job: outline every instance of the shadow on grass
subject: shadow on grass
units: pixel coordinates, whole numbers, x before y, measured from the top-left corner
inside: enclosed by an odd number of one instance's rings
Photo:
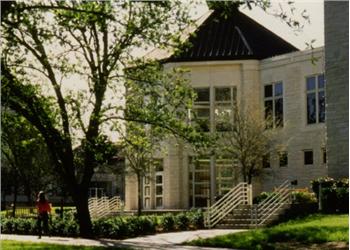
[[[188,243],[191,245],[203,246],[220,247],[244,249],[250,250],[251,249],[275,249],[275,243],[280,242],[296,242],[308,244],[331,242],[335,241],[348,242],[348,228],[341,226],[325,226],[321,227],[313,226],[304,226],[306,227],[290,228],[273,228],[233,234],[221,236],[209,239],[201,239]]]

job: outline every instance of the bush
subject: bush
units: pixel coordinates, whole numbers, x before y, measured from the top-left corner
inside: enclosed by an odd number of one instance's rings
[[[293,203],[296,204],[308,204],[317,203],[317,199],[314,193],[308,192],[294,191],[293,193],[292,191]]]
[[[195,210],[193,211],[179,214],[175,216],[169,213],[162,216],[151,216],[129,217],[121,217],[105,218],[93,221],[93,231],[95,236],[106,238],[120,239],[155,233],[157,228],[161,228],[163,232],[174,231],[175,229],[188,230],[195,228],[203,228],[203,213],[199,210]],[[62,219],[58,216],[53,216],[51,221],[49,224],[51,235],[60,236],[67,236],[74,237],[79,235],[79,227],[74,215],[74,211],[65,213]],[[36,219],[32,218],[2,218],[1,221],[2,229],[2,233],[11,234],[37,234],[36,223]]]
[[[32,218],[14,218],[11,217],[7,218],[2,218],[1,221],[2,228],[1,232],[3,233],[10,234],[35,234],[36,230],[36,220]]]
[[[175,220],[174,215],[170,214],[166,214],[162,217],[161,221],[161,225],[164,231],[173,231],[175,228]]]
[[[193,210],[188,213],[189,220],[190,226],[192,226],[193,229],[200,229],[204,228],[204,215],[202,211],[198,209],[199,210]]]
[[[189,221],[190,221],[188,217],[185,213],[180,213],[175,216],[175,220],[176,228],[180,230],[187,230],[189,226]]]
[[[253,198],[253,203],[256,204],[260,203],[264,200],[266,199],[274,193],[272,192],[263,192],[261,193],[257,196]]]
[[[349,191],[348,189],[349,185],[349,180],[346,178],[340,180],[336,180],[332,178],[328,177],[323,177],[315,180],[311,182],[312,189],[316,195],[318,200],[320,199],[319,194],[320,194],[319,190],[320,184],[322,188],[321,192],[321,196],[322,212],[327,213],[336,213],[334,212],[348,213],[349,209],[349,205],[348,201]]]

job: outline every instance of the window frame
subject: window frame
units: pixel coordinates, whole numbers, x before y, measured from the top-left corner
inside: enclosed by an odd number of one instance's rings
[[[326,101],[326,83],[325,76],[324,72],[321,73],[319,73],[305,76],[304,82],[304,84],[306,103],[305,102],[306,107],[305,111],[306,123],[307,126],[317,124],[325,124],[326,120],[325,111],[324,113],[324,117],[325,115],[324,121],[320,122],[320,118],[319,116],[320,114],[319,95],[322,90],[324,93],[324,101]],[[315,96],[315,113],[316,119],[314,123],[309,123],[308,120],[308,94],[314,94]],[[315,79],[315,88],[312,90],[308,90],[307,87],[307,81],[310,77]],[[322,74],[323,76],[323,87],[319,89],[319,78]]]
[[[278,152],[279,166],[280,168],[284,168],[288,167],[288,152],[286,151],[280,151]],[[286,158],[286,163],[285,165],[281,165],[281,156],[285,156]]]
[[[305,149],[304,151],[303,149],[304,166],[310,166],[314,165],[314,151],[311,149]],[[312,153],[312,163],[306,163],[306,153],[307,153],[310,152]]]
[[[263,98],[264,116],[266,121],[266,107],[265,105],[266,101],[272,101],[272,127],[275,128],[283,128],[285,123],[285,109],[284,104],[285,106],[284,98],[285,100],[285,94],[284,81],[282,80],[277,80],[279,81],[275,81],[268,83],[263,84]],[[277,124],[276,119],[277,118],[276,113],[276,100],[280,100],[278,99],[282,99],[282,117],[281,124]],[[278,83],[282,85],[282,91],[281,95],[279,95],[275,96],[275,87]],[[271,85],[272,87],[272,94],[269,98],[265,96],[265,92],[266,86],[268,86]]]

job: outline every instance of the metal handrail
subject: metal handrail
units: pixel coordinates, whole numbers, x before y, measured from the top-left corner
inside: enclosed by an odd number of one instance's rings
[[[278,210],[285,204],[284,202],[289,199],[290,191],[290,184],[288,180],[287,180],[279,186],[275,191],[274,194],[269,197],[259,204],[258,203],[257,208],[258,214],[256,220],[257,220],[255,224],[257,225],[261,225],[266,221]]]
[[[205,215],[205,222],[206,226],[210,228],[214,226],[236,207],[244,202],[248,202],[248,192],[249,187],[247,183],[241,183],[239,184],[233,188],[220,199],[209,208]]]

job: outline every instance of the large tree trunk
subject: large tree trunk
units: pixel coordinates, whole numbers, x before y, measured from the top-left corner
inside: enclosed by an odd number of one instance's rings
[[[142,187],[141,182],[142,178],[141,178],[140,174],[137,174],[138,190],[138,211],[137,215],[140,216],[141,216],[142,210],[142,195],[141,191]]]
[[[79,190],[78,190],[73,197],[74,201],[77,211],[77,217],[80,229],[80,236],[87,238],[93,238],[92,224],[89,211],[88,204],[88,188],[83,188]]]

